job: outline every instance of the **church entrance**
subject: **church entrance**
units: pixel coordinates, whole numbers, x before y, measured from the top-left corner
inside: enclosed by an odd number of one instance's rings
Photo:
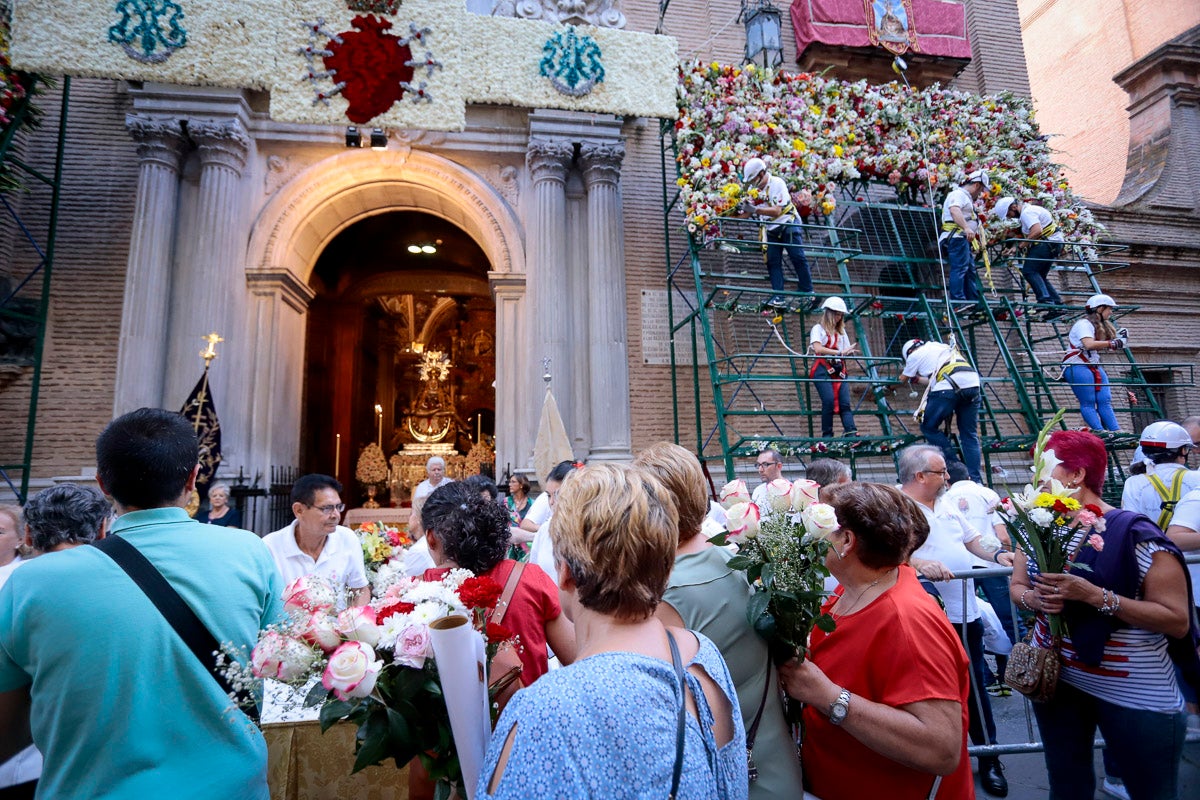
[[[320,253],[308,284],[315,295],[307,314],[301,463],[306,471],[333,473],[346,485],[345,502],[360,505],[367,492],[354,475],[361,451],[372,442],[381,447],[390,467],[386,496],[376,499],[398,505],[408,500],[415,485],[425,477],[425,463],[433,453],[447,461],[447,474],[454,478],[493,470],[495,442],[496,310],[488,280],[489,260],[478,244],[462,229],[439,217],[417,211],[394,211],[363,218],[338,233]]]

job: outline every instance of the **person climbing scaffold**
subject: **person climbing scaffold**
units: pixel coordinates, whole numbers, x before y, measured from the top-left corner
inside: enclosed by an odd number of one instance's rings
[[[1020,235],[1026,242],[1024,246],[1025,253],[1020,272],[1035,294],[1035,303],[1059,307],[1047,311],[1043,319],[1051,319],[1066,313],[1062,299],[1049,279],[1049,274],[1064,249],[1064,237],[1047,209],[1030,202],[1023,202],[1013,197],[1003,197],[995,204],[994,213],[1000,220],[1019,219]]]
[[[799,216],[785,181],[769,172],[763,159],[754,157],[747,160],[743,167],[743,182],[748,189],[757,191],[757,197],[744,202],[735,215],[741,217],[754,216],[766,222],[761,228],[768,274],[773,291],[784,291],[783,256],[786,250],[797,279],[797,291],[811,294],[813,287],[810,269],[804,252],[802,232],[798,224]],[[806,311],[816,307],[817,300],[813,298],[800,304]],[[783,297],[776,295],[769,301],[771,305],[783,305]]]
[[[1100,351],[1126,349],[1128,342],[1128,332],[1126,328],[1116,329],[1110,320],[1117,306],[1115,300],[1107,294],[1095,294],[1086,301],[1086,315],[1073,325],[1069,334],[1070,347],[1063,359],[1063,377],[1067,381],[1080,404],[1080,413],[1085,424],[1094,431],[1120,432],[1120,427],[1113,410],[1111,390],[1108,377],[1100,362]]]
[[[978,426],[981,381],[977,371],[954,344],[910,339],[901,350],[906,363],[901,377],[913,384],[926,386],[926,392],[914,414],[927,441],[941,449],[947,461],[963,461],[973,482],[982,483],[981,472],[982,455]],[[956,420],[962,456],[960,460],[943,426],[948,429],[951,418]]]
[[[981,251],[983,246],[978,215],[973,204],[985,193],[988,183],[988,175],[984,170],[979,170],[970,174],[960,186],[950,191],[943,202],[942,211],[942,232],[939,238],[939,245],[950,269],[948,288],[950,299],[957,301],[976,301],[979,297],[974,270],[975,252]]]
[[[813,362],[809,376],[814,382],[821,401],[821,436],[827,438],[834,437],[833,420],[835,413],[840,417],[845,437],[858,436],[850,397],[849,385],[846,381],[846,358],[856,353],[857,345],[850,342],[845,330],[845,319],[848,309],[844,300],[837,296],[827,298],[822,304],[823,313],[820,321],[811,328],[809,351],[820,357]]]

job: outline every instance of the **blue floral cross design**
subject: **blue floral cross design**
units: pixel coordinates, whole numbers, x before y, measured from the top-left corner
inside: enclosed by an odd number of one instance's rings
[[[184,10],[176,3],[169,0],[119,0],[114,9],[122,18],[108,29],[108,41],[121,46],[129,57],[142,63],[155,64],[163,62],[187,43],[187,34],[182,25]]]
[[[579,97],[588,94],[596,84],[603,82],[605,71],[601,61],[602,55],[599,45],[589,36],[577,36],[574,26],[568,26],[566,32],[557,32],[545,43],[539,68],[541,76],[549,79],[557,91],[568,96]]]

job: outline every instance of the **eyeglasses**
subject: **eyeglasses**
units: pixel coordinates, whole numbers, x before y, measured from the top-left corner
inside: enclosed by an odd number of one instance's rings
[[[335,512],[339,514],[345,510],[346,506],[342,503],[323,506],[308,506],[327,516]]]
[[[777,464],[782,462],[771,461],[766,462],[756,462],[756,468],[761,469]]]
[[[939,474],[945,477],[949,477],[950,474],[947,468],[941,470],[927,470],[919,471],[919,473],[934,474]]]

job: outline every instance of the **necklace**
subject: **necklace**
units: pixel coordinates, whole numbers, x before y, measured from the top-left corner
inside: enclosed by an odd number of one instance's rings
[[[853,612],[866,593],[879,584],[885,578],[897,571],[898,568],[894,568],[881,575],[857,593],[853,601],[846,610],[836,614],[831,614],[832,618],[836,621]],[[845,598],[844,593],[842,597],[837,604],[839,611]]]

